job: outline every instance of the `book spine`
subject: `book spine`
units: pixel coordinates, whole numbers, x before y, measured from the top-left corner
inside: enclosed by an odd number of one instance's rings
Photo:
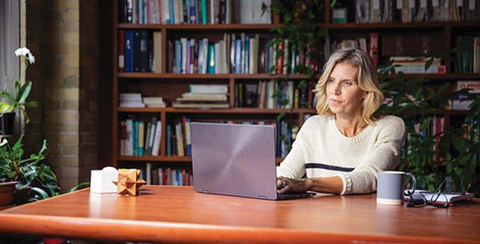
[[[134,155],[133,150],[133,139],[133,120],[131,119],[127,119],[126,122],[126,131],[127,135],[126,144],[126,150],[125,154],[131,156],[133,156]]]
[[[207,24],[207,0],[201,0],[202,8],[201,6],[202,12],[202,24]]]
[[[175,40],[176,45],[175,52],[176,66],[175,64],[176,69],[176,73],[182,73],[182,46],[181,41],[177,40],[176,42]]]
[[[166,135],[167,147],[166,154],[167,156],[171,156],[172,155],[171,150],[172,150],[171,141],[171,125],[167,125],[166,128]]]
[[[144,154],[142,155],[150,155],[150,151],[149,153],[150,147],[149,142],[150,136],[152,132],[151,129],[152,129],[152,125],[151,122],[148,122],[147,125],[146,134],[144,136]]]
[[[215,44],[214,46],[213,44],[208,46],[208,64],[207,73],[214,74],[215,72]]]
[[[241,68],[242,58],[241,54],[242,52],[242,43],[241,39],[236,39],[235,48],[235,73],[237,74],[241,74],[242,72],[242,66]]]
[[[162,133],[162,121],[158,120],[156,121],[154,139],[153,138],[152,154],[153,156],[157,156],[159,155],[160,145]],[[167,138],[168,136],[168,130],[167,132]]]
[[[118,61],[118,71],[120,72],[124,72],[125,70],[125,32],[124,30],[120,30],[119,33],[119,40]]]
[[[250,72],[250,47],[250,36],[246,35],[248,36],[245,36],[245,68],[244,72],[245,74],[249,74]]]
[[[156,134],[156,130],[159,129],[155,126],[157,126],[157,117],[153,117],[150,123],[151,124],[151,128],[150,133],[148,140],[148,146],[147,155],[153,155],[154,147],[154,143]]]
[[[136,155],[141,156],[145,155],[144,154],[144,136],[145,128],[144,121],[138,121],[138,154]]]

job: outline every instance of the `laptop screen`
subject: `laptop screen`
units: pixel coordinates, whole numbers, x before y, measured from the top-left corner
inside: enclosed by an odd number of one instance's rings
[[[275,142],[275,131],[272,125],[253,125],[192,122],[191,127],[192,151],[192,163],[194,182],[194,187],[197,192],[201,192],[250,197],[272,199],[276,199]]]

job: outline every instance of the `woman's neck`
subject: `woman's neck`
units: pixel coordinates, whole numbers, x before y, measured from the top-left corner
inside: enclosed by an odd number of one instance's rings
[[[362,119],[361,116],[348,117],[346,116],[340,116],[336,115],[335,118],[335,122],[338,129],[344,136],[349,137],[353,137],[361,133],[365,128],[360,126],[361,123],[360,123]]]

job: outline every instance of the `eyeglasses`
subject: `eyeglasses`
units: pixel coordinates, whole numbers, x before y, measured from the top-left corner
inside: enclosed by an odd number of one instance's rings
[[[447,195],[441,190],[437,192],[415,192],[415,194],[412,193],[408,191],[406,194],[409,198],[408,197],[407,207],[423,207],[427,205],[430,205],[435,207],[444,208],[448,208],[450,204]]]

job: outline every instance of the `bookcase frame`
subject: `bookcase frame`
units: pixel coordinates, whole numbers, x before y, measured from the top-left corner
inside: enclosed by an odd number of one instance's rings
[[[294,80],[309,79],[309,76],[297,74],[287,75],[251,74],[189,74],[163,73],[146,73],[118,72],[118,49],[119,43],[118,36],[119,30],[131,30],[138,29],[154,31],[160,31],[162,35],[162,70],[167,72],[167,42],[169,38],[169,33],[177,31],[201,31],[205,32],[234,31],[261,32],[269,32],[271,28],[280,25],[278,16],[274,16],[274,24],[209,24],[205,25],[197,24],[174,25],[152,24],[132,24],[118,23],[118,1],[113,2],[113,71],[112,116],[113,120],[111,140],[113,145],[110,153],[112,161],[110,165],[117,167],[123,162],[138,163],[152,162],[157,164],[153,167],[161,167],[178,163],[189,166],[192,157],[166,156],[166,121],[171,117],[179,117],[183,114],[201,114],[205,116],[227,114],[241,118],[246,118],[253,115],[273,115],[283,113],[292,114],[296,117],[295,122],[301,127],[305,114],[315,114],[315,109],[270,109],[248,108],[234,108],[234,91],[235,83],[245,80],[270,80],[276,77]],[[119,85],[122,81],[135,79],[152,80],[152,83],[163,83],[167,86],[178,81],[197,83],[211,81],[229,85],[229,102],[231,109],[212,109],[208,110],[165,108],[124,108],[118,107],[119,101]],[[155,114],[162,122],[162,133],[159,156],[120,156],[120,141],[119,137],[120,115],[123,113]],[[330,23],[330,1],[326,0],[325,5],[325,23],[319,23],[319,26],[326,28],[329,33],[342,32],[360,32],[364,33],[375,32],[381,33],[386,30],[393,30],[397,29],[418,31],[436,29],[442,31],[444,40],[445,50],[451,50],[455,29],[474,28],[480,26],[480,21],[401,23],[366,23],[362,24],[350,23]],[[480,74],[464,74],[452,73],[452,64],[451,60],[445,60],[446,74],[406,74],[406,78],[422,78],[429,79],[432,83],[451,82],[458,80],[480,79]],[[445,117],[445,125],[450,124],[450,115],[464,115],[467,111],[458,111],[445,110],[437,112]],[[277,158],[277,163],[281,162],[282,158]],[[480,31],[475,32],[480,35]],[[144,167],[140,164],[139,168]]]

